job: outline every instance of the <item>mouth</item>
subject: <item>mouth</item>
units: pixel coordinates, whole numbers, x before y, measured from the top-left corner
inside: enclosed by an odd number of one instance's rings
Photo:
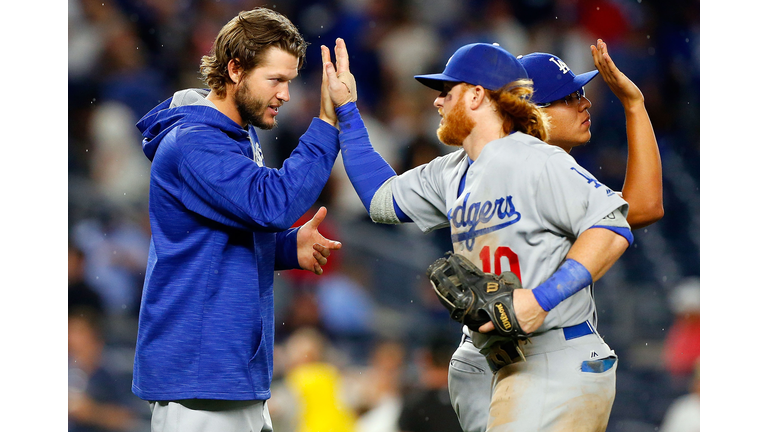
[[[591,116],[588,116],[584,122],[582,122],[582,125],[591,126]]]
[[[279,111],[279,105],[270,105],[268,108],[272,116],[277,116],[277,115]]]

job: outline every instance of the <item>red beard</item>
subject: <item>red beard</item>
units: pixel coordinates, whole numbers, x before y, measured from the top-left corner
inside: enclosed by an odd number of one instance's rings
[[[468,116],[463,100],[463,96],[466,90],[460,94],[456,105],[449,113],[445,115],[443,123],[436,131],[438,139],[445,144],[451,146],[461,147],[466,138],[476,126],[476,122]]]

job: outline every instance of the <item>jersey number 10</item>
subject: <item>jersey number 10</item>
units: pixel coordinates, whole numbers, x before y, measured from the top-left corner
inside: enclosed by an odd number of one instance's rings
[[[496,248],[493,254],[493,267],[491,264],[491,255],[489,246],[484,246],[481,250],[479,256],[482,263],[482,271],[486,273],[494,273],[499,275],[506,270],[502,268],[502,258],[506,258],[509,265],[509,271],[513,272],[522,282],[518,255],[512,251],[508,246],[501,246]]]

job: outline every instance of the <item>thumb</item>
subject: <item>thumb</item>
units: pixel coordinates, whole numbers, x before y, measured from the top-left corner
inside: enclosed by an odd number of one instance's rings
[[[321,81],[324,86],[328,81],[328,75],[327,68],[324,67],[322,70],[322,79]]]
[[[329,75],[327,66],[330,64],[332,66],[330,58],[330,53],[328,49],[325,45],[321,45],[321,53],[323,65],[322,72],[322,80],[324,84],[327,80],[327,75]]]
[[[309,222],[307,222],[308,227],[313,229],[317,229],[317,228],[327,215],[327,209],[323,206],[322,208],[321,206],[313,217]]]
[[[495,328],[494,323],[490,321],[486,323],[479,327],[478,331],[482,333],[487,333],[493,331]]]

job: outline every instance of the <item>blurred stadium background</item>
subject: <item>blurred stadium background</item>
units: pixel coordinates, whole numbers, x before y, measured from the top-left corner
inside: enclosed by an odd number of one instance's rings
[[[433,133],[439,120],[432,103],[436,94],[413,80],[413,74],[439,72],[456,47],[471,42],[497,42],[515,55],[538,51],[557,53],[577,74],[593,69],[589,48],[599,37],[606,41],[615,63],[643,90],[663,160],[665,218],[635,233],[635,243],[596,287],[600,332],[620,357],[616,399],[608,431],[650,432],[662,429],[669,412],[698,389],[700,236],[699,211],[700,50],[699,1],[689,0],[364,0],[255,2],[239,0],[68,0],[68,162],[69,298],[70,307],[69,348],[70,430],[87,430],[77,420],[83,393],[124,408],[111,430],[148,431],[148,407],[130,393],[133,348],[148,244],[147,201],[149,162],[144,156],[135,124],[142,115],[178,89],[203,86],[197,73],[200,57],[207,53],[220,27],[240,11],[258,6],[271,7],[291,18],[310,44],[307,63],[291,87],[291,101],[282,108],[278,128],[259,133],[268,166],[279,167],[319,109],[320,45],[332,46],[335,37],[345,37],[358,87],[360,107],[376,149],[400,172],[446,152]],[[296,400],[338,389],[324,401],[333,401],[352,432],[397,431],[397,419],[408,396],[428,385],[425,357],[435,359],[459,343],[460,327],[451,322],[423,276],[426,266],[451,247],[445,230],[424,235],[413,226],[379,226],[370,222],[340,165],[317,203],[330,209],[320,232],[344,245],[333,257],[323,277],[290,270],[276,275],[275,295],[277,322],[274,396],[270,403],[277,432],[306,430]],[[616,191],[622,187],[626,158],[626,139],[622,106],[598,77],[585,88],[592,104],[593,141],[571,155]],[[298,378],[309,372],[295,356],[300,352],[325,367],[316,370],[315,388]],[[80,369],[76,358],[95,359],[101,376]],[[86,306],[97,312],[92,320],[77,320]]]

